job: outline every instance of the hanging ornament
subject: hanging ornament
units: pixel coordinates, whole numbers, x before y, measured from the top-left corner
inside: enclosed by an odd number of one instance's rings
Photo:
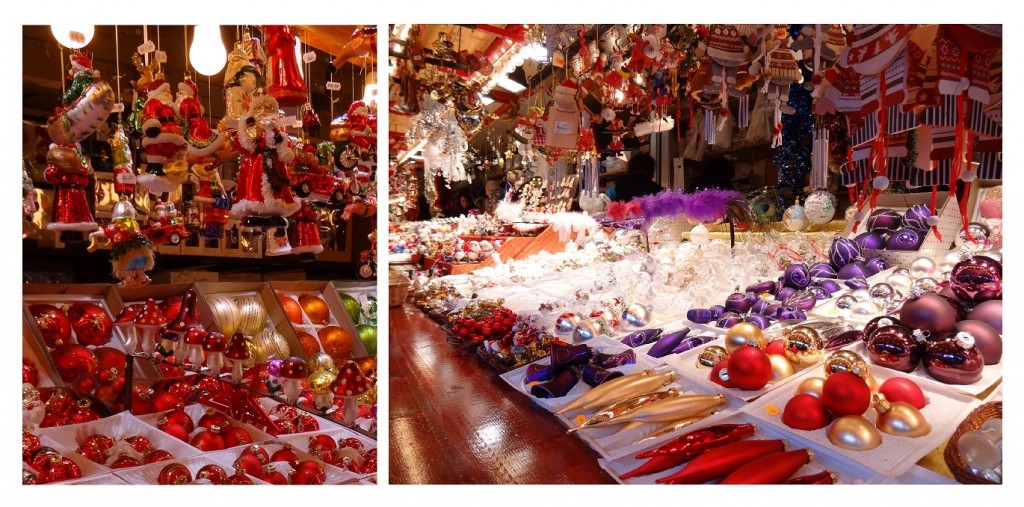
[[[47,124],[47,132],[54,143],[62,145],[72,145],[85,139],[94,133],[106,120],[113,108],[115,96],[114,92],[108,84],[102,80],[99,72],[93,69],[91,60],[85,53],[72,53],[67,78],[69,82],[54,116],[50,117]]]
[[[188,160],[199,160],[209,156],[218,150],[228,137],[226,133],[212,130],[203,114],[204,109],[199,99],[198,87],[191,79],[191,75],[186,74],[183,82],[179,83],[178,88],[176,105],[180,116],[184,119],[187,129],[183,133],[187,146]]]
[[[819,225],[827,223],[832,220],[835,215],[838,204],[837,198],[831,193],[824,189],[814,190],[806,199],[803,206],[806,217],[810,223]]]
[[[146,98],[141,117],[142,145],[145,153],[146,173],[137,178],[139,184],[156,194],[175,191],[188,178],[187,147],[182,127],[184,120],[179,114],[171,92],[170,86],[163,78],[162,74],[158,74],[156,78],[145,87]]]
[[[92,231],[98,227],[92,216],[85,192],[88,182],[89,169],[78,145],[63,145],[51,144],[46,156],[47,167],[44,173],[44,180],[55,186],[50,219],[47,230],[61,232],[62,241],[66,238],[70,240],[71,236],[64,233]]]
[[[296,107],[302,105],[306,100],[308,91],[300,71],[296,55],[296,37],[291,26],[272,26],[264,26],[264,33],[267,44],[267,93],[276,99],[278,104],[284,107]]]
[[[138,287],[149,284],[151,280],[145,273],[154,268],[155,262],[152,242],[140,230],[132,200],[121,200],[116,202],[111,213],[111,222],[103,228],[93,232],[89,236],[91,240],[88,250],[94,252],[99,242],[111,243],[111,260],[114,276],[120,280],[119,287]]]

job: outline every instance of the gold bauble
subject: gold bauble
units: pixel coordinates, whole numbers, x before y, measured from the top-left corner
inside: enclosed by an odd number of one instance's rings
[[[330,370],[326,369],[317,369],[307,379],[308,385],[314,394],[326,394],[331,392],[331,384],[336,378],[336,374]]]
[[[286,317],[292,324],[303,324],[302,311],[297,301],[293,298],[285,294],[277,293],[277,297],[286,315]]]
[[[795,326],[787,332],[783,339],[783,344],[786,356],[793,364],[804,367],[813,365],[820,361],[823,355],[824,347],[824,342],[819,333],[815,330],[806,326]]]
[[[359,404],[363,405],[367,405],[371,406],[376,405],[377,401],[377,386],[375,382],[367,391],[366,393],[357,398]]]
[[[376,380],[377,376],[377,356],[364,356],[364,357],[352,359],[354,362],[364,376],[371,380]]]
[[[725,336],[725,347],[730,354],[736,350],[743,346],[753,346],[763,350],[766,345],[766,339],[761,329],[752,323],[742,322],[731,327],[727,332]]]
[[[320,369],[337,370],[331,357],[324,352],[318,352],[310,356],[308,363],[309,368],[315,371]]]
[[[868,420],[861,416],[843,416],[835,420],[828,430],[828,437],[831,443],[842,448],[855,451],[866,451],[878,447],[882,442],[882,438],[878,431]]]
[[[262,304],[256,297],[250,296],[244,296],[236,299],[237,306],[240,317],[238,328],[244,335],[253,336],[263,330],[267,323],[266,312]]]
[[[770,360],[772,369],[772,377],[769,383],[774,383],[793,375],[796,371],[794,365],[784,356],[776,354],[769,354],[768,356]]]
[[[254,341],[257,349],[264,361],[272,358],[287,359],[290,355],[290,348],[284,337],[272,327],[268,326],[257,335]]]
[[[262,355],[262,349],[257,347],[253,339],[249,337],[245,337],[245,345],[249,353],[249,359],[243,362],[243,367],[247,369],[259,364],[266,362],[268,358]]]
[[[795,394],[810,394],[820,398],[822,391],[825,379],[820,377],[812,377],[804,380],[797,386]]]
[[[241,321],[241,317],[238,306],[231,298],[223,296],[211,296],[208,301],[211,310],[215,321],[219,328],[220,332],[226,336],[232,336],[238,329]]]
[[[847,350],[839,350],[829,355],[826,359],[823,367],[826,378],[835,372],[848,371],[864,378],[869,374],[869,368],[867,364],[861,356],[855,352]]]
[[[296,330],[296,336],[300,344],[308,356],[311,357],[321,351],[320,344],[314,336],[308,332]]]
[[[325,301],[321,298],[313,294],[303,294],[299,296],[299,302],[306,314],[313,323],[319,325],[324,325],[328,324],[330,316],[330,311]]]
[[[919,437],[927,435],[931,429],[930,425],[922,414],[916,407],[904,402],[890,402],[878,393],[873,396],[875,410],[878,414],[876,420],[876,426],[880,431],[894,435],[909,437]]]
[[[696,364],[698,368],[713,368],[715,364],[723,360],[728,359],[729,355],[728,351],[724,347],[717,345],[710,345],[701,350],[698,356]]]

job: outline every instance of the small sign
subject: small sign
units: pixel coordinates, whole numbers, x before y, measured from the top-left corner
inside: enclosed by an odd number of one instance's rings
[[[137,48],[138,53],[144,55],[153,52],[156,48],[155,44],[151,40],[147,40],[146,42],[141,45]]]
[[[86,44],[86,40],[85,35],[81,32],[70,30],[68,34],[69,39],[77,44],[82,44],[82,45]]]
[[[294,126],[296,122],[296,117],[294,116],[286,116],[281,119],[281,124],[287,126]]]
[[[167,61],[167,56],[166,52],[157,50],[159,51],[155,51],[154,56],[154,60],[158,63],[166,63]]]
[[[340,83],[331,81],[329,81],[325,84],[325,88],[328,90],[334,91],[338,91],[342,88],[341,87]]]
[[[124,111],[124,104],[119,102],[114,104],[112,109],[112,113],[120,113]]]
[[[131,171],[125,171],[119,172],[116,176],[116,182],[123,184],[136,184],[137,181],[135,173]]]
[[[313,50],[302,55],[302,59],[304,63],[311,63],[315,61],[316,59],[316,54]]]
[[[554,121],[554,133],[567,135],[572,133],[572,123],[564,121]]]

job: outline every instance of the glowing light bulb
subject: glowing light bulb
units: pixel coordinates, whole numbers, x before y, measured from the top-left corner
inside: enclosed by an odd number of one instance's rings
[[[299,64],[300,77],[304,78],[304,63],[302,57],[301,45],[301,41],[299,37],[295,35],[295,56],[296,60]]]
[[[51,31],[56,40],[63,46],[72,49],[79,49],[89,44],[94,36],[95,26],[91,25],[74,26],[70,25],[51,25]]]
[[[220,25],[197,25],[194,29],[194,36],[189,52],[189,62],[197,73],[208,76],[216,75],[223,69],[226,63],[227,52],[221,34]]]

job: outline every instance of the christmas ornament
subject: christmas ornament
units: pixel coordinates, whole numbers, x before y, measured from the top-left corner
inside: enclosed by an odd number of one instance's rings
[[[805,212],[804,207],[800,205],[799,202],[791,206],[784,211],[782,220],[784,225],[790,232],[798,232],[807,228],[810,222]]]
[[[249,342],[242,333],[236,332],[232,337],[224,354],[231,366],[231,379],[236,383],[242,381],[243,371],[243,366],[252,359],[252,354],[249,348]]]
[[[935,293],[926,293],[918,296],[913,295],[904,302],[899,314],[899,318],[907,327],[935,333],[941,333],[952,329],[956,321],[956,312],[950,303]]]
[[[574,332],[576,327],[581,321],[580,317],[574,313],[563,313],[556,319],[555,328],[555,333],[560,335],[571,334]]]
[[[330,311],[326,303],[323,299],[316,295],[307,293],[299,296],[299,303],[306,314],[314,324],[321,325],[327,325],[330,317]]]
[[[236,468],[235,473],[226,480],[225,484],[236,485],[252,485],[253,483],[242,468]]]
[[[70,57],[70,67],[67,74],[70,83],[61,98],[61,104],[56,110],[55,115],[48,119],[47,129],[50,139],[57,143],[68,145],[83,141],[95,132],[107,119],[114,106],[114,91],[101,77],[100,72],[94,69],[91,60],[85,53],[73,52]]]
[[[572,402],[558,410],[555,414],[560,414],[576,410],[583,410],[605,406],[616,401],[637,395],[653,391],[671,382],[676,375],[671,372],[657,374],[650,370],[628,375],[614,379],[588,391]]]
[[[960,300],[976,304],[991,300],[1002,298],[1002,264],[988,257],[979,256],[964,260],[954,266],[950,274],[950,287]]]
[[[924,235],[918,231],[913,229],[901,229],[892,233],[889,237],[886,243],[886,249],[897,251],[915,251],[919,249],[924,239]]]
[[[222,432],[223,439],[226,447],[234,447],[252,443],[253,439],[250,433],[245,428],[238,426],[230,426]]]
[[[991,230],[984,224],[976,222],[971,222],[966,229],[962,228],[954,238],[954,243],[957,249],[961,251],[966,250],[972,254],[977,254],[993,248],[992,234]]]
[[[915,370],[920,361],[922,352],[922,347],[909,329],[902,326],[893,325],[879,328],[870,335],[866,348],[872,363],[907,373]]]
[[[333,359],[336,364],[342,363],[351,357],[353,344],[352,336],[346,331],[337,326],[328,326],[321,328],[318,332],[319,339],[325,352]]]
[[[859,260],[851,262],[839,269],[838,276],[840,279],[847,280],[857,278],[866,278],[871,275],[870,270],[864,262]]]
[[[878,308],[872,301],[858,301],[850,310],[850,315],[858,319],[869,319],[879,314]]]
[[[784,355],[768,354],[769,359],[771,363],[772,377],[769,382],[773,383],[793,375],[796,371],[793,364]]]
[[[893,377],[883,382],[877,393],[883,396],[890,402],[900,402],[908,404],[919,410],[924,408],[927,403],[927,399],[919,386],[911,380],[903,377]]]
[[[828,376],[823,385],[821,397],[822,401],[831,413],[836,416],[855,415],[861,415],[867,410],[871,402],[871,391],[864,379],[852,372],[838,372]]]
[[[884,208],[882,209],[877,209],[870,214],[865,223],[869,231],[881,234],[892,233],[898,230],[903,220],[902,216],[894,210]]]
[[[297,301],[293,298],[287,295],[278,292],[276,295],[289,321],[294,324],[303,324],[302,311]]]
[[[819,333],[815,330],[806,326],[796,326],[788,330],[783,338],[784,342],[783,346],[786,358],[797,366],[810,366],[815,364],[820,361],[823,355],[824,343]]]
[[[873,405],[877,413],[875,425],[880,431],[894,435],[914,438],[926,435],[931,431],[930,425],[918,409],[907,403],[887,400],[883,395],[875,394],[873,400]]]
[[[651,309],[645,306],[638,304],[634,304],[627,307],[622,314],[622,319],[628,324],[635,327],[643,327],[649,324],[652,318]]]
[[[58,346],[51,351],[50,355],[59,376],[66,382],[70,382],[81,376],[85,376],[91,378],[95,375],[98,364],[98,360],[90,349],[78,344],[66,344]]]
[[[830,222],[835,215],[838,203],[837,198],[831,193],[823,189],[818,189],[807,196],[803,205],[806,216],[810,223],[820,225]]]
[[[699,484],[723,477],[759,457],[770,454],[784,451],[784,443],[780,440],[748,440],[728,444],[709,450],[693,459],[686,467],[674,474],[659,479],[655,482],[661,484]]]
[[[747,463],[734,471],[721,480],[718,484],[782,484],[812,459],[813,454],[808,448],[791,451],[774,453],[762,456]]]
[[[39,332],[47,346],[52,348],[64,344],[68,344],[72,343],[71,336],[71,323],[66,313],[62,310],[52,305],[40,303],[29,305],[29,310],[35,320]]]
[[[196,473],[195,478],[197,481],[201,479],[207,480],[212,484],[218,485],[227,483],[228,478],[228,474],[226,470],[220,466],[215,464],[207,464],[200,468]]]
[[[103,308],[93,303],[79,302],[71,305],[66,313],[79,344],[97,346],[106,344],[112,336],[112,320]]]
[[[916,280],[927,277],[931,277],[935,275],[938,267],[935,261],[928,257],[919,257],[911,262],[909,268],[911,277]]]
[[[857,415],[849,415],[837,418],[830,427],[827,434],[830,442],[839,447],[855,451],[866,451],[878,447],[882,442],[882,438],[874,426],[864,417]]]
[[[130,468],[131,467],[141,466],[142,463],[136,458],[125,454],[122,454],[117,457],[109,467],[112,469]]]
[[[141,331],[141,351],[148,355],[152,356],[156,348],[156,335],[157,329],[168,323],[168,320],[159,309],[155,301],[151,298],[146,301],[144,309],[136,318],[134,322],[135,326]]]
[[[236,470],[239,469],[244,470],[246,474],[259,477],[257,476],[261,475],[264,463],[257,457],[251,454],[242,454],[234,461],[232,465]]]
[[[800,382],[795,391],[796,395],[806,394],[821,398],[820,397],[823,389],[825,379],[820,377],[810,377]]]
[[[85,191],[88,184],[89,169],[79,147],[70,143],[66,145],[51,144],[46,156],[47,166],[44,173],[44,180],[55,187],[49,223],[46,228],[51,231],[61,232],[61,237],[70,242],[73,238],[70,233],[92,231],[96,229],[97,225],[92,216]]]
[[[284,394],[286,399],[290,402],[297,401],[299,393],[302,390],[301,383],[309,374],[308,367],[303,359],[296,357],[291,357],[285,359],[282,368],[281,375],[285,378],[284,385]]]
[[[1002,352],[1002,340],[998,331],[988,324],[982,321],[974,320],[962,320],[953,327],[956,332],[965,332],[974,337],[975,345],[984,357],[984,361],[986,365],[998,364],[1001,360]]]
[[[886,242],[882,235],[880,233],[868,231],[860,234],[855,237],[853,241],[861,249],[874,249],[876,250],[885,248]]]
[[[915,204],[908,209],[904,214],[902,223],[903,227],[916,230],[920,232],[925,232],[931,227],[928,220],[932,215],[929,207],[922,204]]]
[[[925,345],[923,363],[926,371],[933,378],[947,384],[971,384],[979,380],[982,376],[984,365],[984,359],[982,353],[975,345],[974,337],[967,332],[948,332],[931,337]]]
[[[183,82],[179,83],[176,101],[176,105],[180,116],[184,119],[188,129],[183,132],[187,145],[188,159],[197,160],[211,155],[218,150],[227,138],[226,133],[213,131],[203,115],[204,109],[199,99],[198,87],[191,79],[190,75],[186,73]]]
[[[1002,334],[1002,300],[989,300],[976,305],[967,316],[968,319],[985,322]]]
[[[356,326],[358,335],[360,340],[363,344],[367,354],[370,356],[376,356],[377,350],[377,328],[375,325],[365,324],[360,324]]]
[[[783,282],[786,287],[790,287],[796,289],[803,289],[809,286],[811,282],[811,273],[805,265],[801,264],[793,264],[786,268],[783,275]]]
[[[160,472],[158,478],[158,483],[162,485],[180,485],[189,484],[192,480],[191,472],[185,465],[178,463],[172,463],[163,467]],[[197,479],[199,478],[197,473]]]
[[[911,287],[912,282],[910,278],[909,274],[905,274],[894,272],[886,278],[885,282],[891,285],[896,290],[903,293],[908,293]]]
[[[713,368],[715,365],[729,357],[728,351],[723,347],[716,345],[712,345],[702,349],[697,358],[697,368]]]
[[[298,107],[307,101],[307,88],[300,73],[295,49],[296,39],[293,27],[289,26],[272,26],[264,26],[267,52],[267,93],[274,98],[283,107]]]
[[[772,379],[773,373],[771,360],[763,351],[755,347],[740,347],[730,352],[728,373],[731,383],[738,388],[744,390],[757,390],[762,388]]]
[[[298,457],[295,455],[294,451],[291,447],[287,445],[274,452],[270,459],[271,462],[285,462],[294,468],[296,467],[299,461]]]
[[[848,264],[861,255],[860,249],[856,243],[850,240],[836,236],[830,246],[828,255],[830,263],[836,268],[840,269]]]
[[[891,267],[889,263],[884,258],[878,257],[873,257],[864,262],[867,267],[871,276],[872,276]]]
[[[812,264],[809,268],[808,267],[810,276],[816,278],[836,278],[837,274],[836,271],[829,263],[820,262]]]
[[[137,177],[138,183],[153,193],[173,192],[188,179],[187,146],[182,128],[185,123],[177,110],[169,84],[160,75],[145,86],[146,99],[141,116],[142,145],[145,155],[147,173]]]
[[[223,437],[220,435],[221,427],[217,425],[212,425],[206,430],[202,430],[191,438],[190,443],[192,446],[204,451],[212,451],[223,450],[226,446]]]
[[[766,344],[766,340],[762,331],[756,325],[749,323],[739,323],[729,328],[725,336],[725,347],[731,355],[739,349],[743,347],[752,347],[762,349]]]

